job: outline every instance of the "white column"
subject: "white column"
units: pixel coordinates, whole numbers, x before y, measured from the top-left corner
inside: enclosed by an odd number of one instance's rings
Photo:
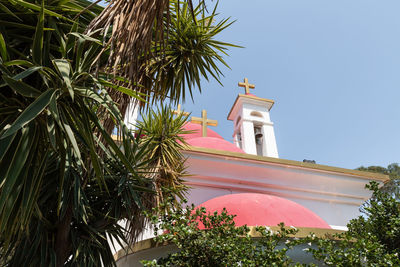
[[[271,122],[263,125],[262,129],[264,146],[263,147],[263,155],[270,157],[279,158],[276,141],[274,132],[273,123]]]
[[[124,122],[129,130],[134,130],[136,125],[138,116],[139,104],[136,102],[130,102],[130,104],[129,104],[125,115]]]
[[[242,149],[248,154],[250,154],[257,155],[257,154],[254,131],[254,126],[252,122],[243,120],[241,128],[242,138]]]
[[[233,135],[233,143],[239,148],[240,148],[238,135],[236,131]]]

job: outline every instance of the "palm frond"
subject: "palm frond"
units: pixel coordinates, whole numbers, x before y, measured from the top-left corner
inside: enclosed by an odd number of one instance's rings
[[[116,53],[113,46],[105,46],[113,36],[110,25],[104,25],[104,31],[93,29],[85,33],[89,24],[103,9],[87,0],[15,0],[1,2],[0,11],[0,228],[0,261],[10,266],[111,266],[115,265],[107,239],[121,243],[134,241],[146,222],[141,211],[154,207],[172,189],[177,197],[183,196],[185,189],[181,179],[184,174],[184,159],[180,151],[184,145],[182,126],[185,122],[185,116],[176,117],[166,108],[150,112],[141,125],[141,133],[134,137],[123,123],[120,100],[114,96],[122,95],[122,99],[155,97],[162,98],[160,94],[169,90],[170,82],[165,83],[164,91],[154,92],[138,85],[142,78],[131,82],[124,76],[111,76],[106,64]],[[135,24],[139,38],[133,32],[129,32],[128,40],[138,40],[146,35],[171,34],[164,29],[169,9],[155,10],[160,1],[133,1],[149,13],[145,15],[125,10],[140,24],[139,17],[153,21],[145,23],[148,32]],[[163,54],[156,44],[161,37],[151,36],[150,47],[136,55],[140,69],[148,57]],[[121,136],[120,143],[113,139],[108,121],[120,127]],[[125,219],[130,227],[126,230],[117,223]],[[125,84],[141,87],[145,91],[135,90]],[[172,75],[179,66],[175,66],[167,75]],[[184,79],[205,75],[201,72]],[[132,1],[113,1],[127,5]],[[162,33],[155,31],[153,27],[160,27]],[[152,16],[163,19],[156,20],[156,26]],[[222,50],[223,44],[215,43]],[[156,77],[157,71],[150,74]],[[127,66],[121,61],[120,66]]]
[[[113,75],[124,79],[115,81],[120,86],[129,88],[140,94],[144,101],[136,102],[142,108],[149,107],[157,101],[162,101],[168,98],[175,102],[184,101],[188,94],[192,99],[194,87],[201,91],[201,78],[208,80],[213,77],[220,83],[221,72],[220,65],[228,66],[223,57],[229,47],[239,47],[235,45],[217,40],[216,36],[233,23],[228,18],[217,22],[216,6],[209,15],[203,0],[195,7],[191,0],[183,1],[172,0],[166,1],[147,0],[143,1],[128,1],[114,0],[110,4],[96,20],[89,27],[87,32],[113,25],[113,30],[107,44],[111,50],[106,70]],[[133,100],[130,96],[115,90],[109,90],[109,94],[118,105],[123,116],[126,112],[128,105]],[[111,132],[115,125],[111,120],[106,120],[105,125],[107,130]]]
[[[187,98],[187,93],[193,101],[193,91],[195,87],[201,92],[201,79],[203,78],[208,81],[211,77],[220,83],[220,77],[223,75],[220,66],[229,67],[222,57],[227,55],[227,51],[229,47],[240,47],[232,44],[216,40],[217,35],[233,23],[228,18],[217,22],[216,4],[211,13],[207,13],[202,1],[193,9],[189,8],[189,3],[175,0],[170,0],[170,6],[169,27],[164,28],[168,37],[165,47],[160,47],[154,44],[152,48],[155,55],[160,55],[154,57],[143,66],[144,70],[143,84],[145,88],[151,88],[151,91],[154,96],[153,100],[169,98],[176,103],[183,101]],[[167,18],[164,18],[164,23],[167,24]],[[160,53],[162,48],[165,53]]]
[[[132,145],[133,136],[124,127],[121,113],[107,92],[107,75],[100,73],[94,77],[91,64],[103,48],[103,40],[93,35],[82,34],[84,30],[99,9],[96,5],[81,11],[92,4],[88,1],[39,1],[23,1],[15,0],[4,4],[12,14],[2,12],[2,17],[13,23],[0,27],[0,32],[6,46],[2,51],[0,63],[1,74],[0,85],[0,217],[0,233],[1,257],[10,266],[60,266],[64,265],[99,266],[102,262],[106,267],[115,264],[106,237],[111,236],[120,241],[125,240],[125,233],[117,223],[124,218],[135,220],[133,212],[139,213],[142,209],[137,199],[142,199],[144,194],[155,194],[151,181],[138,171],[138,159],[125,152],[104,129],[103,120],[97,115],[100,108],[104,110],[104,116],[109,117],[125,129],[124,142]],[[72,18],[77,15],[79,20],[71,24]],[[108,60],[106,52],[100,62]],[[116,164],[121,167],[113,168]]]
[[[164,106],[155,110],[150,110],[147,114],[143,116],[143,120],[139,122],[138,127],[141,131],[142,137],[140,140],[140,145],[146,148],[146,154],[145,158],[149,161],[147,165],[150,169],[150,173],[153,177],[152,179],[161,202],[163,200],[163,188],[173,189],[178,193],[175,197],[182,198],[186,188],[182,181],[182,177],[185,176],[184,168],[185,160],[182,151],[186,146],[186,142],[183,136],[191,132],[183,129],[188,117],[183,114],[174,115],[169,107]]]

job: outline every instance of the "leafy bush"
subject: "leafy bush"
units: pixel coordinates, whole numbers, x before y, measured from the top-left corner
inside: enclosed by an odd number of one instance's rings
[[[281,223],[278,231],[272,231],[270,228],[262,226],[255,227],[255,231],[249,234],[250,228],[246,226],[236,226],[234,220],[235,215],[230,215],[225,209],[220,213],[207,213],[206,208],[195,209],[194,206],[173,210],[168,202],[164,206],[164,210],[169,210],[170,212],[162,216],[161,223],[156,215],[151,218],[155,228],[156,240],[161,243],[166,242],[175,244],[178,247],[179,251],[170,254],[166,257],[151,261],[143,261],[144,266],[288,266],[293,264],[293,261],[288,257],[287,252],[300,242],[289,238],[297,233],[296,228],[287,228]],[[258,238],[253,238],[254,233],[258,235]]]
[[[347,232],[336,235],[330,238],[316,238],[311,236],[308,241],[312,242],[317,245],[317,248],[310,248],[309,251],[315,258],[322,261],[329,266],[400,266],[400,202],[389,193],[379,190],[377,182],[372,182],[365,186],[373,192],[373,197],[365,204],[361,210],[363,214],[357,218],[350,221]]]
[[[315,261],[328,266],[400,266],[400,202],[392,194],[380,189],[375,181],[365,186],[373,192],[373,196],[361,209],[362,215],[348,223],[348,231],[343,233],[321,237],[311,234],[305,238],[299,239],[291,238],[297,233],[296,229],[286,228],[281,223],[279,231],[273,232],[267,227],[256,227],[255,232],[260,237],[256,238],[249,236],[250,227],[244,226],[237,227],[233,219],[235,215],[229,215],[226,210],[210,214],[203,208],[195,210],[194,206],[173,210],[169,203],[164,204],[164,209],[171,211],[159,218],[155,215],[151,218],[155,226],[156,238],[157,242],[168,242],[176,245],[179,251],[170,254],[166,257],[151,261],[143,261],[144,266],[290,266],[304,266],[295,262],[286,254],[289,250],[300,244],[307,244],[306,250]]]

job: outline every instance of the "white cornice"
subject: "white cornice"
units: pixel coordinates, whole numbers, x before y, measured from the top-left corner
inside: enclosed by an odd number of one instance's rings
[[[234,120],[236,116],[235,115],[243,104],[244,103],[254,104],[259,106],[262,105],[267,106],[268,112],[272,107],[274,103],[274,101],[273,100],[256,97],[257,96],[239,94],[236,99],[227,117],[228,120]]]

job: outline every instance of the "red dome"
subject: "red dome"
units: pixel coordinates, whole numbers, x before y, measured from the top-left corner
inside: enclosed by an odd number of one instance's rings
[[[237,226],[247,225],[250,226],[275,226],[281,222],[282,222],[287,226],[302,227],[321,228],[330,229],[331,227],[322,219],[310,210],[301,205],[289,200],[271,195],[251,193],[243,193],[239,194],[232,194],[214,198],[199,205],[198,207],[205,207],[207,211],[211,213],[216,211],[221,212],[224,207],[226,208],[229,214],[237,215],[234,219]]]
[[[202,127],[200,124],[196,124],[191,122],[187,122],[183,127],[184,130],[188,130],[192,131],[192,133],[183,135],[183,136],[185,139],[186,140],[193,138],[202,137]],[[212,137],[216,138],[223,139],[219,134],[212,130],[208,128],[207,129],[207,137]]]
[[[221,139],[213,137],[197,137],[199,138],[194,138],[187,140],[186,140],[188,145],[192,146],[197,147],[209,148],[218,150],[235,152],[244,153],[246,153],[244,151],[233,144],[223,139]]]

